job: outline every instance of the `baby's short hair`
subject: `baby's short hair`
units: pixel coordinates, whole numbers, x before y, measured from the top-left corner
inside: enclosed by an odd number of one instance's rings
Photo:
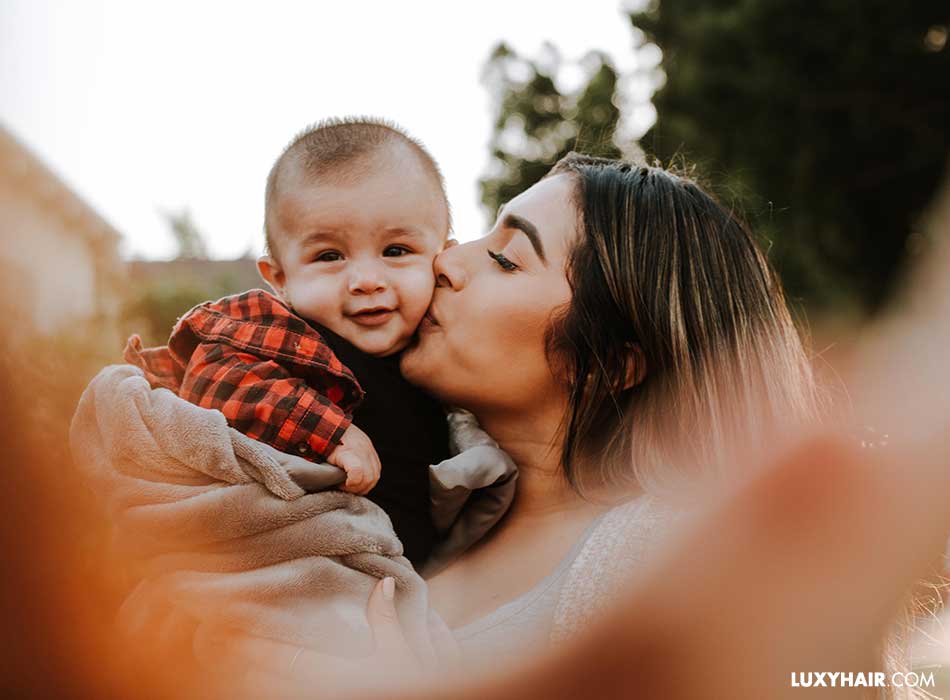
[[[275,162],[268,175],[266,188],[264,229],[268,254],[276,254],[273,220],[281,187],[281,182],[289,168],[296,167],[305,177],[324,180],[331,183],[356,181],[368,174],[373,166],[367,157],[383,147],[399,144],[407,146],[418,158],[420,163],[437,185],[446,204],[447,216],[449,211],[444,179],[438,165],[423,144],[392,122],[372,117],[345,117],[326,119],[309,126],[294,137]]]

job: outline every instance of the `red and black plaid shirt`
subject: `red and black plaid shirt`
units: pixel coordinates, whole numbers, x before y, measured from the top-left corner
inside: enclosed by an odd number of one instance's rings
[[[167,346],[143,349],[140,336],[134,334],[126,345],[124,359],[142,368],[152,387],[165,387],[196,405],[220,410],[232,427],[281,451],[296,454],[314,461],[323,461],[336,446],[352,420],[352,413],[363,398],[363,391],[353,374],[332,352],[320,334],[274,296],[262,290],[255,290],[198,305],[182,317],[174,327]]]

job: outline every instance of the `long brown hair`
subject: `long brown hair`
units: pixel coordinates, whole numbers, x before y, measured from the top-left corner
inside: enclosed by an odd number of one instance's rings
[[[708,472],[722,465],[736,441],[744,442],[781,422],[800,423],[818,415],[818,400],[808,358],[785,301],[781,283],[744,221],[690,180],[662,169],[571,153],[556,164],[548,176],[567,174],[575,181],[574,199],[580,235],[569,257],[567,273],[574,297],[548,330],[548,348],[553,362],[567,373],[570,397],[563,427],[562,467],[569,483],[580,491],[589,481],[611,484],[634,478],[643,487],[663,488],[672,472]],[[631,387],[629,378],[640,374],[644,379]]]

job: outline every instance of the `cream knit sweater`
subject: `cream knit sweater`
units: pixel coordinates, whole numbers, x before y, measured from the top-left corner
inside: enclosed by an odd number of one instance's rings
[[[606,514],[589,537],[568,571],[555,608],[551,636],[552,645],[563,642],[590,624],[592,618],[602,614],[607,610],[617,591],[641,566],[676,519],[677,511],[647,493],[614,508]]]

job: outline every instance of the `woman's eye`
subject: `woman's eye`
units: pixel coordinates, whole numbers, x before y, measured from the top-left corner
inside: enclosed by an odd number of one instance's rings
[[[339,252],[335,251],[325,251],[316,256],[315,261],[322,262],[333,262],[337,261],[342,260],[342,256]]]
[[[411,253],[409,249],[404,246],[398,245],[393,245],[386,248],[383,252],[384,257],[399,257]]]
[[[505,272],[511,272],[519,269],[517,265],[504,256],[503,254],[488,250],[488,254]]]

